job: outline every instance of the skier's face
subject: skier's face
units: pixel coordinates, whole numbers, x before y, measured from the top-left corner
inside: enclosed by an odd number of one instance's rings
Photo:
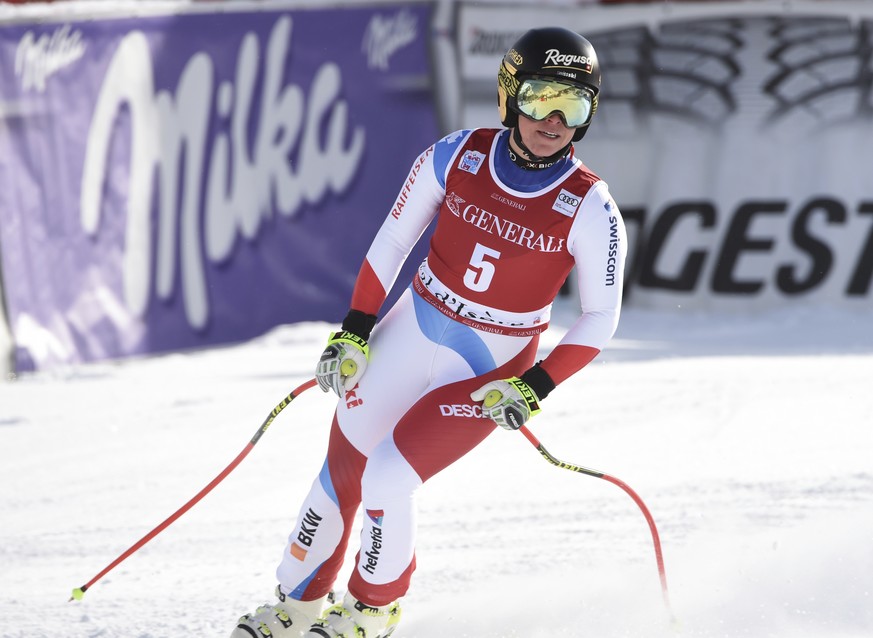
[[[556,112],[541,120],[534,120],[521,114],[518,119],[518,130],[525,145],[529,148],[531,152],[540,157],[547,157],[556,153],[569,144],[576,130],[565,125],[561,116]]]

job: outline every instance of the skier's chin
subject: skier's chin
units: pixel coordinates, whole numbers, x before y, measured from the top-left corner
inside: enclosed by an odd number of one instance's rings
[[[532,137],[534,138],[528,144],[528,148],[535,154],[540,157],[550,157],[562,149],[567,143],[562,136],[556,136],[546,133],[537,131]]]

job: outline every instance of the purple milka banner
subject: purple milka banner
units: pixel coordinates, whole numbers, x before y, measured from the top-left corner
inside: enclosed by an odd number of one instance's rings
[[[440,135],[433,104],[427,37],[431,6],[417,3],[340,9],[236,12],[13,25],[0,28],[0,124],[0,256],[18,370],[245,340],[279,324],[308,320],[338,321],[346,312],[354,279],[372,237],[387,214],[415,158]]]

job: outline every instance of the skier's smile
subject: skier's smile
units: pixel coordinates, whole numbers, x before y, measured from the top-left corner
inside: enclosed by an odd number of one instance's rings
[[[522,140],[532,153],[540,157],[548,157],[558,152],[569,144],[576,130],[566,126],[560,114],[556,112],[541,120],[534,120],[522,114],[518,119],[518,127]],[[518,152],[522,149],[514,149]]]

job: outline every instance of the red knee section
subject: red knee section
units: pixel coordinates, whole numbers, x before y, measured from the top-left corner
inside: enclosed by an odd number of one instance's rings
[[[518,376],[532,365],[536,353],[537,339],[533,339],[525,349],[504,365],[487,374],[437,388],[417,402],[404,416],[394,431],[394,439],[398,449],[424,482],[465,455],[485,439],[496,427],[493,421],[483,417],[480,404],[470,399],[470,394],[489,381]]]

